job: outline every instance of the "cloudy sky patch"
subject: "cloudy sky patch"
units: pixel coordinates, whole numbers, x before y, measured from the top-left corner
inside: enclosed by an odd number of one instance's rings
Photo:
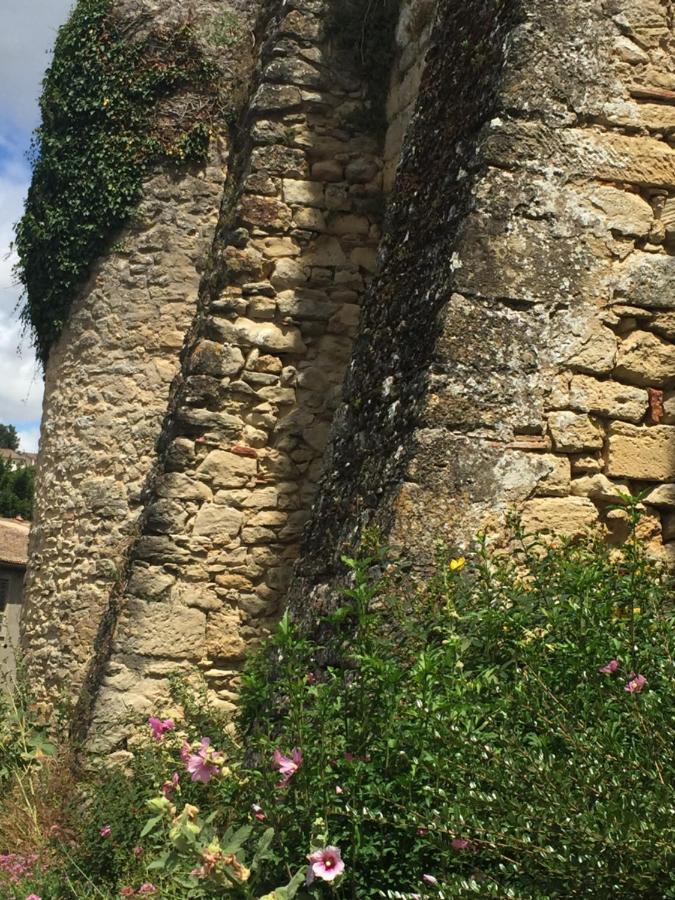
[[[20,218],[30,178],[30,169],[26,158],[32,133],[39,121],[38,100],[41,83],[58,28],[65,20],[71,7],[71,0],[6,0],[3,4],[3,26],[0,32],[0,422],[15,425],[20,434],[22,450],[36,450],[42,399],[42,375],[19,319],[17,307],[20,299],[20,291],[11,273],[17,258],[10,252],[14,224]]]

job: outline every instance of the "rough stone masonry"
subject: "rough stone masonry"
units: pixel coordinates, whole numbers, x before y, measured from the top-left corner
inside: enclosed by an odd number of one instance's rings
[[[51,700],[63,684],[80,697],[79,724],[99,749],[122,748],[131,723],[165,700],[171,671],[201,672],[216,703],[230,709],[245,653],[264,635],[287,601],[301,617],[329,606],[341,574],[339,556],[365,525],[375,525],[422,564],[438,537],[462,545],[486,527],[500,535],[508,512],[518,509],[526,526],[576,534],[596,524],[615,542],[625,537],[626,519],[612,507],[620,491],[647,491],[642,532],[654,555],[675,563],[675,148],[675,86],[672,3],[655,0],[466,0],[404,0],[399,7],[384,110],[375,110],[367,68],[354,62],[336,37],[334,0],[237,4],[249,27],[255,65],[237,130],[213,142],[209,166],[175,180],[161,171],[146,183],[141,220],[99,266],[77,300],[48,368],[23,644],[32,681]]]

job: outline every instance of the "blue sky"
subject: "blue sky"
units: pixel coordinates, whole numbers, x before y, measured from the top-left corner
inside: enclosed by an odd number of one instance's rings
[[[16,308],[20,293],[12,276],[12,268],[15,261],[10,249],[14,224],[20,217],[30,177],[30,169],[26,159],[32,132],[38,123],[38,99],[42,77],[49,62],[49,53],[54,42],[57,30],[67,17],[72,0],[3,0],[3,21],[0,33],[0,422],[15,425],[20,433],[22,450],[36,450],[42,398],[42,374],[35,361],[28,338],[23,335]]]

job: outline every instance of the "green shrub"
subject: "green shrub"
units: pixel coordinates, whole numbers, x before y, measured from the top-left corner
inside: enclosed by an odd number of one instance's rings
[[[439,547],[437,572],[423,585],[381,553],[346,562],[352,573],[344,604],[322,627],[331,636],[320,645],[306,637],[285,617],[270,644],[252,659],[243,683],[238,737],[201,697],[175,682],[186,715],[156,741],[148,736],[133,748],[132,779],[118,771],[90,784],[80,844],[68,847],[67,886],[38,885],[42,900],[95,896],[117,896],[123,886],[152,882],[162,896],[174,898],[282,897],[507,897],[532,900],[555,897],[675,898],[673,778],[675,621],[673,579],[646,558],[635,539],[624,549],[608,548],[599,537],[553,544],[521,536],[519,550],[501,554],[483,540],[463,560]],[[340,878],[303,885],[308,853],[326,846],[339,848],[346,867]],[[196,763],[210,768],[204,783],[191,781],[187,767]]]
[[[211,124],[226,113],[219,83],[222,77],[204,54],[188,21],[172,28],[154,27],[145,37],[129,38],[129,26],[116,15],[112,0],[79,0],[66,24],[59,30],[52,63],[44,80],[40,105],[43,122],[35,134],[33,176],[23,217],[16,227],[17,273],[25,291],[24,322],[31,328],[40,360],[46,362],[50,346],[62,330],[74,295],[89,273],[93,262],[106,248],[114,231],[125,224],[140,198],[142,181],[153,166],[161,162],[180,165],[205,159]],[[194,101],[178,116],[163,115],[167,99],[189,93]]]

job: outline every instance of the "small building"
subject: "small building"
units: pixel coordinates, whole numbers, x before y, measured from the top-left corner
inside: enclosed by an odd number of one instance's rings
[[[10,462],[12,468],[29,467],[35,467],[38,454],[29,452],[17,451],[6,448],[0,448],[0,458]]]
[[[19,623],[23,592],[23,586],[27,562],[28,542],[30,523],[23,519],[0,519],[0,687],[15,671],[15,654],[19,639]]]

